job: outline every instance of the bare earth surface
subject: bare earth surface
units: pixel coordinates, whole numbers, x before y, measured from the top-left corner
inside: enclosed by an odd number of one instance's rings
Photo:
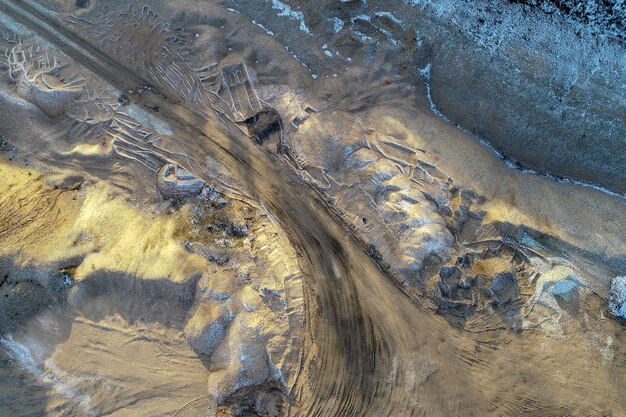
[[[625,416],[626,241],[624,75],[623,44],[575,20],[545,15],[521,5],[453,2],[394,2],[160,1],[129,5],[126,1],[23,1],[0,3],[0,48],[7,51],[1,64],[0,91],[0,416]],[[546,27],[576,39],[571,42],[548,40]],[[572,132],[589,131],[572,144]],[[521,59],[531,49],[538,51],[532,60]]]

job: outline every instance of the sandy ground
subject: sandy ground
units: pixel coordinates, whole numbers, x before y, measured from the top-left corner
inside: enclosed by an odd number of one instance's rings
[[[3,182],[3,228],[1,321],[2,384],[7,393],[0,407],[12,415],[36,415],[44,410],[50,415],[173,415],[188,402],[206,407],[208,395],[228,395],[248,383],[237,378],[240,371],[254,374],[258,385],[268,378],[280,378],[272,392],[286,391],[294,382],[302,328],[302,292],[297,261],[274,222],[221,197],[222,208],[216,209],[208,197],[173,208],[168,204],[138,207],[128,202],[129,195],[102,182],[65,177],[65,184],[50,185],[39,172],[6,162],[2,164]],[[226,309],[228,319],[222,334],[210,335],[210,325],[220,318],[215,309]],[[219,385],[207,393],[207,374]],[[250,358],[230,353],[238,345]],[[28,407],[24,407],[24,397],[36,395]],[[194,405],[181,416],[200,411]],[[241,209],[251,221],[242,223]],[[253,240],[246,238],[249,227],[253,230]],[[268,354],[274,370],[267,369]]]
[[[606,300],[611,279],[626,272],[626,203],[620,196],[515,168],[463,130],[451,125],[432,101],[429,67],[404,80],[386,60],[391,52],[371,41],[371,25],[393,26],[394,20],[385,14],[350,21],[360,51],[350,57],[312,12],[304,14],[282,2],[266,2],[251,10],[236,2],[151,3],[161,20],[147,9],[129,10],[116,2],[92,2],[87,9],[62,1],[44,4],[86,20],[41,15],[36,9],[3,7],[8,73],[0,85],[3,195],[0,201],[4,306],[1,383],[8,394],[0,407],[16,415],[203,415],[217,402],[223,415],[456,415],[463,410],[464,415],[618,415],[623,412],[623,325],[610,315]],[[139,28],[124,45],[115,36],[126,36],[129,19]],[[253,123],[246,119],[262,106],[274,109]],[[161,169],[167,162],[182,167],[179,172]],[[220,84],[220,77],[231,77],[235,84]],[[281,132],[270,122],[280,116]],[[515,282],[499,291],[497,283]]]

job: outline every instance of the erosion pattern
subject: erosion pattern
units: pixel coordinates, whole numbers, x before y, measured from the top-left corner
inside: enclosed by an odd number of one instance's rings
[[[67,53],[84,65],[90,64],[83,54],[94,54],[102,47],[109,53],[97,56],[93,69],[169,125],[156,133],[137,122],[122,96],[106,129],[106,142],[96,137],[95,148],[111,145],[121,156],[129,156],[155,171],[157,188],[163,196],[188,202],[188,222],[180,233],[188,259],[210,266],[217,279],[200,274],[193,297],[185,296],[185,319],[178,325],[195,351],[208,358],[209,396],[189,403],[181,414],[217,403],[242,413],[311,415],[449,415],[465,409],[469,416],[547,414],[598,415],[624,406],[619,394],[624,378],[609,363],[622,349],[604,337],[613,325],[591,313],[602,304],[594,277],[598,272],[578,262],[590,254],[526,227],[497,222],[481,206],[483,199],[470,190],[457,188],[453,179],[437,168],[412,140],[380,133],[371,122],[359,121],[358,96],[351,106],[307,98],[307,93],[278,85],[258,85],[248,64],[231,56],[196,71],[178,54],[158,54],[173,42],[164,26],[146,9],[113,15],[111,23],[94,21],[91,43],[67,43]],[[264,248],[259,217],[270,215],[254,205],[254,194],[280,219],[305,267],[307,318],[302,363],[286,345],[301,319],[285,305],[289,286],[260,275],[267,270],[259,250]],[[55,18],[45,18],[23,4],[1,9],[53,39],[66,33]],[[124,19],[137,25],[138,32],[158,32],[151,50],[168,61],[146,64],[138,39],[117,38]],[[304,188],[308,182],[354,232],[362,246],[357,246]],[[584,329],[580,347],[558,339],[559,334]],[[402,285],[411,299],[399,293],[362,249]],[[141,82],[169,74],[182,69],[181,82],[152,81],[158,88]],[[194,101],[203,86],[222,107],[215,111],[213,101]],[[80,279],[71,275],[60,281],[80,295]],[[580,370],[590,360],[600,364],[594,375],[581,375]],[[299,269],[275,263],[284,279]],[[442,314],[448,323],[416,306],[415,301]],[[268,115],[279,114],[282,122],[257,116],[260,108]],[[266,254],[266,265],[290,251]],[[539,344],[546,353],[541,362],[532,359]],[[301,16],[283,4],[281,10],[291,19]],[[223,189],[226,203],[205,184]],[[110,44],[97,29],[115,33]],[[451,332],[448,321],[469,332]],[[173,86],[191,86],[176,96]],[[532,383],[520,383],[517,375],[525,375]],[[527,332],[517,339],[510,329]],[[564,353],[573,366],[563,367]],[[297,400],[281,406],[287,396]],[[286,157],[275,156],[273,145]],[[304,181],[285,168],[289,165]],[[575,381],[565,388],[561,380]],[[230,249],[215,250],[215,243]],[[251,250],[257,263],[248,261]],[[88,30],[79,20],[76,27]]]
[[[572,23],[559,14],[548,15],[536,8],[527,8],[508,2],[496,2],[456,0],[436,1],[378,1],[322,2],[313,7],[288,1],[280,3],[303,15],[282,14],[285,24],[276,24],[273,7],[280,9],[278,2],[263,2],[253,9],[245,6],[245,1],[231,0],[229,6],[263,26],[275,28],[277,39],[288,42],[299,36],[324,38],[312,48],[310,44],[293,46],[290,51],[310,70],[310,76],[319,79],[347,73],[359,62],[376,63],[378,70],[367,75],[379,82],[406,82],[420,87],[425,99],[423,104],[488,144],[504,158],[509,158],[518,166],[561,177],[598,185],[623,195],[625,187],[623,148],[626,135],[623,124],[626,66],[623,42],[595,34],[592,25]],[[616,1],[615,24],[616,29],[624,8]],[[579,2],[582,7],[600,2]],[[599,13],[582,12],[591,18]],[[303,21],[307,32],[300,29]]]
[[[151,245],[152,239],[177,240],[184,251],[206,259],[205,272],[191,271],[179,278],[191,299],[179,307],[188,315],[173,327],[183,331],[192,349],[211,363],[207,400],[193,402],[194,407],[215,402],[264,413],[282,409],[282,403],[294,384],[302,339],[302,292],[298,262],[276,223],[257,205],[229,199],[184,169],[168,162],[166,154],[145,150],[146,144],[165,140],[154,131],[147,130],[127,112],[122,101],[111,95],[104,85],[86,79],[74,66],[63,63],[38,43],[6,34],[8,78],[13,82],[18,95],[36,106],[48,115],[62,120],[62,127],[71,127],[65,138],[76,145],[73,152],[90,141],[101,155],[112,148],[118,154],[140,162],[156,174],[156,185],[164,198],[186,199],[195,196],[179,236],[147,234],[144,244]],[[47,187],[38,176],[24,182],[24,173],[13,167],[7,167],[2,171],[8,187],[2,194],[2,236],[5,248],[35,244],[27,239],[56,232],[75,215],[83,219],[69,229],[75,234],[74,245],[66,254],[57,248],[44,265],[38,268],[34,280],[29,271],[19,274],[7,273],[2,284],[7,292],[2,309],[9,319],[3,325],[3,330],[16,330],[16,325],[35,314],[52,299],[80,305],[78,315],[93,314],[83,310],[91,299],[113,294],[144,306],[151,303],[148,287],[134,271],[143,267],[138,260],[113,272],[105,259],[96,260],[100,251],[132,251],[132,247],[120,248],[121,242],[98,243],[98,221],[89,218],[89,208],[67,207],[67,195],[82,187],[83,177],[71,178],[67,187]],[[153,321],[152,312],[142,313],[136,304],[130,313],[117,306],[122,300],[114,300],[115,305],[100,314],[137,314],[141,320]],[[21,360],[12,338],[8,335],[3,346],[11,358]],[[244,390],[253,386],[255,393],[267,392],[266,397],[251,397]],[[159,278],[156,268],[147,272],[148,279]],[[94,228],[93,234],[81,227],[81,222]],[[8,249],[3,255],[13,257],[17,252]],[[154,248],[153,257],[166,250]],[[151,23],[147,14],[144,23],[148,28]],[[132,294],[122,296],[129,285]],[[174,292],[170,295],[175,303],[178,295]],[[90,263],[92,271],[85,270]]]
[[[251,117],[261,109],[258,100],[253,95],[246,67],[235,58],[228,68],[220,67],[217,73],[211,73],[216,64],[193,70],[182,57],[184,42],[177,34],[169,29],[169,25],[161,19],[147,5],[137,12],[132,4],[126,13],[115,12],[101,17],[95,20],[72,19],[77,29],[84,33],[101,47],[104,51],[114,54],[121,63],[131,66],[144,78],[165,93],[184,101],[186,105],[197,108],[206,116],[218,121],[226,118],[232,121],[242,121]],[[240,88],[244,90],[241,99],[235,91]],[[128,33],[128,27],[134,27],[132,33]],[[225,88],[227,96],[224,100],[224,91],[220,88]],[[215,117],[216,112],[222,117]]]
[[[472,204],[481,200],[469,190],[460,190],[453,185],[453,180],[427,161],[418,157],[419,151],[392,137],[381,137],[373,128],[365,127],[350,130],[349,126],[360,126],[355,119],[346,114],[329,114],[327,121],[313,109],[297,102],[297,95],[287,91],[291,98],[291,111],[297,114],[283,114],[285,120],[296,120],[297,133],[280,138],[280,147],[287,150],[293,160],[304,162],[297,168],[305,168],[317,186],[327,194],[333,207],[348,221],[371,249],[371,255],[400,278],[402,283],[429,297],[441,312],[464,319],[471,317],[480,303],[489,305],[478,297],[478,292],[490,294],[488,289],[496,275],[480,277],[472,274],[473,257],[494,259],[505,244],[503,270],[496,273],[517,271],[519,276],[511,284],[514,297],[498,304],[497,294],[493,294],[496,305],[518,300],[518,281],[531,283],[536,272],[531,267],[527,244],[503,241],[504,237],[491,225],[481,228],[483,214],[471,210]],[[167,64],[176,70],[168,78],[166,89],[195,105],[197,92],[206,91],[195,71],[182,59],[181,54],[170,51],[173,37],[167,26],[145,7],[138,15],[131,8],[129,12],[107,17],[89,24],[87,33],[122,61],[138,64],[137,70],[148,79],[162,80],[166,71],[163,66]],[[226,58],[226,63],[212,66],[220,69],[213,76],[212,86],[226,84],[231,102],[222,101],[233,115],[233,109],[244,116],[238,121],[250,118],[259,102],[255,87],[249,80],[249,71],[245,63],[238,61],[234,79],[223,73],[232,58]],[[132,37],[121,38],[120,32],[125,23],[136,27],[136,34],[158,31],[159,35],[151,37],[151,47],[144,48]],[[262,96],[271,95],[276,103],[287,102],[283,94],[269,91]],[[459,281],[462,272],[455,266],[458,260],[471,270],[463,274],[463,282]],[[243,92],[236,91],[237,86],[246,82]],[[251,110],[242,110],[241,103],[246,103]],[[208,107],[210,103],[200,100],[199,104]],[[478,249],[464,248],[464,242]],[[188,85],[188,90],[173,87]],[[336,131],[319,126],[334,126]],[[263,100],[271,103],[272,97],[268,97]],[[331,118],[342,122],[331,123]],[[445,276],[448,270],[453,278]]]
[[[331,207],[346,221],[374,259],[388,270],[410,292],[454,323],[476,332],[496,328],[528,328],[542,326],[550,331],[556,328],[567,302],[556,303],[557,295],[549,293],[554,287],[571,289],[571,301],[589,290],[584,282],[597,283],[603,273],[580,266],[585,255],[579,249],[568,247],[568,259],[561,255],[564,245],[548,235],[527,227],[500,222],[483,209],[484,198],[469,189],[458,188],[451,178],[430,162],[424,150],[414,147],[409,138],[395,137],[379,133],[371,119],[335,110],[313,110],[304,97],[299,98],[296,92],[269,86],[260,92],[265,101],[275,104],[284,119],[298,122],[289,124],[283,137],[283,146],[305,180],[320,191]]]

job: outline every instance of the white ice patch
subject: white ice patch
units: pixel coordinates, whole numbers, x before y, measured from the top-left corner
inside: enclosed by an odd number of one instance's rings
[[[430,108],[433,113],[444,120],[449,122],[449,119],[439,110],[437,108],[433,101],[432,97],[431,86],[431,75],[430,73],[432,65],[429,62],[424,68],[420,69],[420,73],[425,79],[427,94],[427,98],[429,102]]]
[[[0,338],[0,348],[10,357],[17,362],[21,366],[25,369],[31,369],[35,368],[35,361],[29,349],[25,346],[15,341],[11,335],[8,335]]]
[[[369,22],[371,21],[371,17],[367,15],[363,14],[361,14],[351,19],[352,23],[353,24],[354,24],[356,20],[361,20]]]
[[[332,20],[334,29],[334,32],[337,33],[342,30],[344,26],[344,22],[340,19],[336,17],[335,16]]]
[[[285,45],[285,49],[289,52],[292,57],[304,67],[308,70],[311,71],[311,70],[308,66],[308,65],[301,61],[297,55],[292,51],[290,50],[288,46]]]
[[[277,0],[272,0],[272,8],[276,10],[280,10],[279,16],[287,16],[293,19],[300,21],[300,30],[306,33],[310,33],[310,31],[306,25],[304,19],[304,14],[301,12],[292,10],[291,7]]]
[[[401,26],[402,26],[402,21],[394,16],[392,13],[388,12],[377,12],[376,11],[375,16],[380,17],[387,17],[395,23]]]
[[[273,36],[274,36],[274,32],[273,32],[269,30],[263,25],[259,23],[254,20],[250,21],[255,25],[263,29],[268,35]]]
[[[372,39],[372,38],[359,31],[355,30],[353,30],[354,34],[356,34],[360,38],[362,42],[365,42]]]

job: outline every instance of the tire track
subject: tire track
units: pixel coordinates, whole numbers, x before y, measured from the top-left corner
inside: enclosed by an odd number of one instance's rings
[[[310,189],[277,157],[265,154],[227,120],[217,120],[155,92],[133,98],[139,106],[161,109],[158,116],[168,121],[174,131],[195,139],[182,141],[178,145],[182,152],[167,155],[167,159],[179,164],[203,179],[211,181],[200,161],[210,156],[219,161],[254,193],[282,223],[293,244],[304,255],[307,308],[305,351],[306,358],[294,390],[298,400],[289,415],[324,416],[364,416],[459,415],[460,410],[467,416],[501,415],[498,410],[524,410],[519,406],[534,396],[537,410],[559,409],[557,405],[542,407],[538,404],[562,403],[580,403],[584,386],[555,399],[539,383],[537,387],[519,386],[507,370],[519,366],[520,351],[513,349],[497,356],[499,362],[492,363],[476,354],[473,360],[474,342],[453,332],[442,320],[423,311],[398,290],[367,255],[335,216],[331,215]],[[71,31],[52,14],[46,14],[25,2],[0,3],[0,10],[56,45],[66,54],[122,91],[146,84],[143,78]],[[163,150],[149,144],[141,144],[148,151],[164,157]],[[531,370],[539,371],[540,365],[524,364]],[[498,384],[507,394],[492,388]],[[546,381],[554,383],[554,378],[546,377]]]
[[[365,303],[360,298],[353,281],[359,277],[375,276],[391,290],[386,278],[354,242],[344,237],[345,231],[313,199],[311,193],[302,193],[300,181],[285,168],[278,172],[273,168],[275,164],[244,136],[234,137],[233,132],[240,131],[234,126],[225,128],[178,104],[170,102],[157,93],[151,97],[144,96],[140,104],[148,108],[159,107],[163,116],[180,131],[192,131],[202,142],[180,144],[186,154],[193,155],[195,160],[202,160],[199,155],[211,155],[237,176],[247,179],[246,183],[280,220],[296,245],[304,249],[309,265],[307,279],[320,310],[308,311],[309,322],[316,315],[316,331],[313,335],[318,354],[304,367],[315,369],[316,380],[304,378],[311,387],[304,388],[299,410],[294,410],[295,415],[406,415],[406,410],[401,401],[390,405],[383,396],[377,394],[377,377],[391,367],[388,356],[376,352],[378,345],[373,341],[389,339],[380,323],[374,327],[375,317],[366,320]],[[123,91],[148,83],[141,77],[91,46],[88,42],[76,37],[59,23],[26,4],[7,3],[0,7],[7,14],[61,47],[62,51]],[[198,176],[210,181],[202,167],[188,167],[188,159],[169,154],[167,158],[188,168]],[[347,245],[353,255],[359,254],[359,260],[349,261],[350,256],[342,249]],[[397,411],[381,411],[392,407]],[[152,147],[152,151],[159,154],[159,150]]]

